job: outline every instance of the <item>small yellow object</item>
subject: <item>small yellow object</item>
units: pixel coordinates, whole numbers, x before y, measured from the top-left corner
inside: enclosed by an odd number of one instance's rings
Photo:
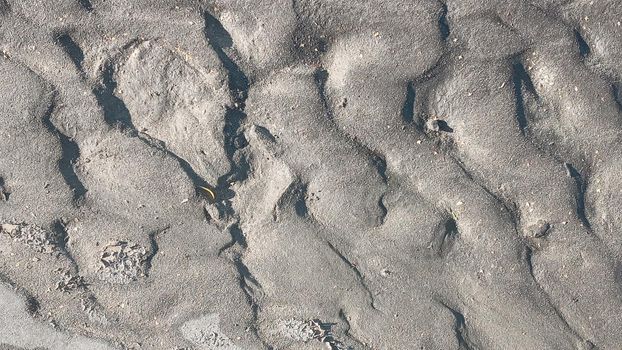
[[[212,200],[214,200],[216,199],[216,195],[215,192],[210,189],[206,187],[200,186],[198,186],[198,187],[206,192],[210,195]]]

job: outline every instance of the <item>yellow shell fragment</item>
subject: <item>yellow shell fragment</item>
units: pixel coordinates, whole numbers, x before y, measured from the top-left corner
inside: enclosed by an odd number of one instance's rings
[[[216,195],[214,191],[206,187],[200,186],[198,186],[198,187],[206,192],[210,195],[212,201],[216,199]]]

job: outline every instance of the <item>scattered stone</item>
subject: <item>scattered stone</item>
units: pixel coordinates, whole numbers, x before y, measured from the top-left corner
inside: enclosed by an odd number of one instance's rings
[[[21,242],[26,244],[38,252],[43,253],[51,253],[57,250],[58,244],[58,238],[56,234],[45,229],[39,226],[23,223],[5,223],[0,225],[0,232],[9,236],[15,241]]]
[[[286,337],[293,340],[303,342],[307,342],[315,338],[315,332],[312,328],[310,322],[291,319],[289,320],[281,320],[278,325],[278,328],[281,334]]]
[[[426,129],[430,132],[453,132],[453,129],[448,125],[446,121],[439,119],[428,119],[426,122]]]
[[[143,277],[146,272],[146,262],[148,257],[147,250],[143,247],[133,243],[124,241],[118,241],[104,247],[103,251],[100,256],[99,267],[98,271],[101,279],[116,284],[127,284],[138,279],[138,277]]]
[[[63,274],[62,278],[56,285],[56,290],[60,290],[64,293],[69,293],[81,288],[85,286],[86,284],[82,276],[77,275],[73,275],[68,271]]]
[[[105,326],[110,324],[106,316],[103,311],[101,306],[93,295],[90,295],[80,299],[82,310],[86,313],[89,320],[91,321]]]
[[[317,319],[306,321],[302,321],[294,319],[288,320],[281,320],[278,325],[279,330],[283,336],[293,340],[305,343],[312,340],[317,340],[325,345],[326,349],[333,350],[346,350],[350,349],[341,342],[335,339],[332,333],[332,328],[333,324],[323,322]]]

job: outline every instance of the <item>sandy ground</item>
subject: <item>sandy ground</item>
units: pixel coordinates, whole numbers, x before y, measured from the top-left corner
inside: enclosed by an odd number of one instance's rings
[[[615,0],[476,1],[236,0],[193,1],[189,0],[0,0],[0,349],[231,349],[622,349],[622,3]]]

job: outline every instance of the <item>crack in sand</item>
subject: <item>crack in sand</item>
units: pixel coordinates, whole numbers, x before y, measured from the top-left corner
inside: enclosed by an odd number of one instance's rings
[[[576,330],[571,327],[563,313],[560,310],[559,306],[556,304],[554,299],[547,293],[539,282],[535,275],[533,266],[532,259],[534,253],[534,249],[527,245],[526,244],[523,256],[528,266],[528,270],[532,278],[538,287],[546,297],[548,303],[552,306],[553,310],[558,318],[562,321],[565,328],[569,330],[572,334],[586,344],[589,344],[589,341],[583,338]]]
[[[587,181],[583,175],[569,163],[564,163],[568,175],[575,181],[576,185],[576,191],[575,195],[576,203],[576,214],[579,219],[588,232],[592,233],[592,226],[586,214],[585,201],[586,186]]]
[[[240,310],[231,313],[221,312],[223,327],[232,334],[241,321],[249,324],[266,349],[273,313],[322,313],[322,320],[334,320],[347,327],[346,333],[357,346],[371,348],[349,334],[365,334],[374,347],[408,348],[408,346],[392,346],[392,341],[433,347],[457,339],[460,349],[476,349],[468,337],[489,346],[511,348],[513,344],[572,347],[569,344],[580,340],[589,346],[570,326],[606,349],[616,344],[619,322],[606,316],[619,304],[615,287],[620,279],[619,246],[622,244],[614,234],[619,202],[615,189],[619,148],[620,85],[611,77],[619,75],[616,65],[620,47],[615,25],[616,4],[551,2],[541,6],[518,2],[497,7],[484,3],[467,6],[458,1],[373,4],[329,1],[286,0],[281,3],[216,0],[213,4],[148,5],[144,7],[78,0],[69,6],[52,6],[43,11],[36,6],[11,6],[6,0],[0,0],[4,51],[34,67],[57,85],[52,104],[43,118],[47,131],[61,140],[61,156],[51,160],[52,173],[60,172],[73,193],[61,216],[56,208],[38,208],[39,186],[33,190],[32,200],[23,189],[36,182],[19,173],[11,164],[22,160],[8,157],[0,182],[1,209],[39,217],[31,224],[46,228],[51,221],[72,273],[87,265],[76,266],[62,218],[54,219],[73,212],[86,217],[94,206],[80,177],[89,175],[81,168],[77,175],[73,164],[80,159],[80,149],[63,125],[79,115],[72,126],[78,135],[89,124],[101,123],[89,130],[105,131],[90,139],[75,136],[86,154],[92,142],[108,141],[118,131],[139,140],[127,144],[175,161],[195,186],[204,186],[218,193],[203,209],[209,224],[221,230],[213,242],[197,211],[196,226],[189,227],[199,243],[190,242],[192,251],[217,250],[221,259],[229,258],[237,270],[229,269],[230,285],[221,287],[237,299],[224,299],[223,305],[235,300]],[[434,320],[434,314],[403,321],[401,317],[371,311],[366,302],[377,303],[384,311],[397,306],[418,313],[426,297],[416,291],[398,291],[418,299],[400,300],[398,294],[381,288],[394,282],[364,275],[348,257],[354,257],[357,264],[374,269],[396,264],[376,260],[406,260],[404,272],[395,269],[396,276],[422,275],[421,285],[434,283],[427,273],[448,272],[438,275],[439,293],[461,306],[453,309],[444,305],[454,315]],[[154,132],[131,103],[142,104],[162,80],[167,84],[161,91],[164,105],[182,103],[184,108],[196,108],[186,116],[192,122],[167,125],[185,135],[199,135],[194,145],[204,145],[205,133],[216,136],[197,161]],[[307,295],[289,299],[276,289],[295,279],[292,274],[305,269],[305,253],[297,241],[282,244],[288,236],[287,224],[311,236],[306,243],[317,245],[308,256],[328,260],[312,261],[322,268],[323,278],[348,276],[345,291],[324,294],[321,301]],[[121,65],[118,43],[132,38],[175,45],[158,53],[171,53],[187,63],[206,58],[206,69],[183,70],[185,65],[164,64],[166,72],[149,87],[141,86],[141,79],[151,76],[151,64],[143,76],[134,76],[133,71],[142,68],[141,54],[150,53],[151,47],[132,53],[138,58],[132,65]],[[260,116],[253,123],[270,125],[269,119],[282,112],[284,120],[273,129],[281,154],[253,153],[242,133],[248,127],[245,107],[252,82],[253,88],[270,90],[256,102]],[[307,79],[315,66],[315,86],[325,112],[305,105],[304,95],[315,96],[312,83],[283,100],[290,105],[261,109],[273,102],[267,100],[303,81],[294,79],[282,85],[273,77],[286,78],[292,71]],[[40,122],[22,111],[30,108],[19,99],[27,99],[38,83],[30,83],[6,104],[7,140],[22,131],[21,123],[10,123],[23,116],[23,126]],[[216,71],[213,87],[227,97],[209,100],[209,89],[194,81],[180,89],[199,87],[199,93],[180,96],[169,87],[183,85],[195,72],[206,76]],[[154,226],[144,230],[150,235],[139,243],[150,247],[151,254],[169,253],[169,248],[188,243],[184,240],[160,241]],[[36,271],[13,268],[14,259],[9,256],[3,265],[21,284],[38,289]],[[112,324],[87,330],[125,344],[123,330]],[[210,121],[222,121],[214,130],[190,130],[204,121],[196,115],[217,111]],[[135,325],[137,337],[162,329],[145,319],[146,327],[121,316],[120,321]],[[305,108],[309,116],[299,113],[296,118],[315,118],[317,115],[326,115],[326,126],[320,118],[290,128],[287,119]],[[267,260],[279,255],[281,264],[300,258],[296,266],[287,266],[291,275],[272,278],[282,267]],[[61,289],[82,290],[74,274],[62,274]],[[192,197],[190,185],[175,163],[166,169],[183,180],[184,197]],[[213,166],[208,155],[218,147],[220,169],[206,176],[202,170]],[[333,162],[331,148],[351,147],[358,150]],[[25,74],[5,80],[5,95],[18,88]],[[83,332],[69,311],[51,310],[70,320],[63,326]],[[82,108],[82,91],[91,89],[101,109],[105,125],[90,96]],[[356,178],[356,183],[343,181],[369,162],[375,168]],[[138,299],[169,279],[155,280],[148,288],[128,294]],[[286,164],[287,171],[275,170],[277,161],[311,164],[299,174],[301,168]],[[516,164],[547,156],[554,159],[516,170]],[[435,253],[444,259],[430,258],[425,248],[432,230]],[[350,233],[348,225],[367,219],[371,211],[378,216],[378,226],[373,218]],[[90,182],[91,190],[108,191],[114,197],[117,183],[112,181],[103,189]],[[431,337],[397,329],[424,320],[416,326]],[[59,305],[51,296],[41,298],[43,311]],[[390,187],[390,191],[368,195],[366,185]],[[446,118],[444,113],[472,103],[473,115],[467,109]],[[182,205],[170,224],[188,221]],[[346,163],[343,167],[327,167],[317,174],[310,168],[324,164]],[[321,67],[330,61],[331,80],[335,74],[337,85],[326,87],[329,71]],[[317,144],[313,138],[282,137],[288,132],[302,136],[317,131]],[[427,205],[430,208],[411,215],[405,206]],[[90,81],[85,72],[93,72],[100,66],[100,82]],[[176,316],[196,311],[181,302]],[[39,310],[36,299],[25,305],[32,315]],[[495,276],[481,279],[472,272],[487,270]],[[181,282],[191,288],[195,282],[189,272]],[[257,344],[250,331],[235,335]],[[129,219],[140,221],[156,204]],[[340,112],[355,120],[343,128]],[[77,85],[76,74],[84,86],[65,88],[64,81]],[[476,122],[492,114],[506,119],[491,118],[478,126]],[[450,86],[429,79],[440,74]],[[172,330],[153,342],[171,340]],[[567,162],[568,179],[557,165]],[[390,287],[399,289],[409,284],[398,281]],[[498,333],[501,322],[508,327],[508,333]],[[389,252],[366,247],[377,243]],[[340,231],[325,226],[338,221]],[[608,256],[597,244],[605,245],[612,253]],[[273,246],[255,240],[274,239]],[[504,137],[514,142],[508,152]],[[271,157],[267,167],[258,158]],[[401,193],[402,190],[418,194],[412,198]],[[554,173],[553,187],[545,176]],[[442,115],[431,115],[434,104]],[[104,184],[109,174],[97,174]],[[112,289],[101,292],[119,298]],[[344,224],[351,214],[363,213]],[[158,169],[160,158],[149,163]],[[329,180],[338,184],[326,191]],[[19,172],[40,168],[23,166]],[[204,11],[210,5],[217,16]],[[607,263],[618,269],[610,274]],[[9,77],[12,67],[2,67]],[[254,276],[265,279],[262,287]],[[504,267],[488,270],[488,264]],[[284,156],[292,148],[299,152]],[[270,202],[253,202],[256,197]],[[268,188],[255,183],[269,182]],[[153,196],[155,203],[165,197]],[[134,89],[128,93],[123,83]],[[123,78],[118,70],[126,68]],[[347,166],[351,158],[356,166]]]
[[[332,105],[326,92],[326,85],[329,75],[328,71],[323,68],[319,68],[315,70],[314,76],[314,80],[320,100],[322,104],[324,113],[334,129],[343,138],[354,143],[356,147],[366,154],[380,176],[383,182],[383,185],[388,186],[388,181],[386,159],[385,157],[376,151],[370,148],[355,138],[348,137],[348,135],[335,123]],[[384,205],[383,198],[386,193],[386,192],[380,195],[377,202],[381,212],[377,220],[377,226],[381,226],[383,224],[388,213],[387,209]]]
[[[367,295],[369,300],[369,304],[372,308],[377,310],[373,293],[365,281],[364,277],[356,265],[349,260],[343,253],[336,248],[333,244],[328,241],[325,242],[331,250],[339,257],[341,261],[345,263],[355,274],[356,278],[358,282],[365,291]]]
[[[528,120],[526,116],[524,99],[523,94],[523,90],[524,88],[535,94],[535,90],[532,82],[522,63],[518,62],[513,64],[512,74],[512,78],[516,103],[516,113],[518,126],[523,136],[527,136]]]
[[[412,124],[414,121],[415,110],[416,94],[416,89],[414,84],[411,80],[407,84],[405,101],[404,102],[401,113],[403,121],[407,124]]]
[[[442,5],[438,20],[438,28],[441,35],[441,37],[443,41],[447,41],[450,35],[450,29],[449,24],[447,19],[448,11],[447,3],[442,1]]]
[[[236,160],[236,155],[241,148],[245,147],[247,143],[241,131],[246,115],[244,111],[250,86],[248,78],[235,61],[226,53],[224,49],[234,49],[234,45],[230,35],[219,21],[206,10],[203,14],[204,24],[204,35],[207,41],[215,51],[219,59],[228,73],[229,86],[233,94],[234,105],[227,108],[226,121],[223,132],[225,139],[225,151],[231,166],[231,171],[219,178],[217,191],[222,192],[228,191],[232,184],[237,181],[242,181],[246,179],[251,168],[243,157]],[[261,336],[258,329],[258,325],[260,305],[260,300],[263,293],[261,285],[253,275],[243,261],[243,252],[234,254],[232,260],[238,272],[240,287],[246,296],[248,304],[251,308],[253,319],[252,330],[266,348],[271,348],[266,339]],[[240,218],[233,207],[231,199],[225,197],[222,202],[224,206],[223,210],[235,223],[229,226],[229,231],[233,240],[219,250],[219,254],[237,245],[243,250],[247,249],[245,235],[239,224]]]
[[[455,335],[461,350],[477,350],[480,348],[474,344],[468,337],[468,331],[466,327],[466,320],[463,314],[457,310],[449,306],[445,302],[438,301],[439,304],[451,312],[455,320],[454,329]]]
[[[147,255],[145,259],[145,270],[147,277],[152,267],[152,262],[160,250],[159,246],[158,241],[159,236],[166,233],[166,231],[171,227],[167,227],[154,231],[148,234],[149,240],[150,248]]]

